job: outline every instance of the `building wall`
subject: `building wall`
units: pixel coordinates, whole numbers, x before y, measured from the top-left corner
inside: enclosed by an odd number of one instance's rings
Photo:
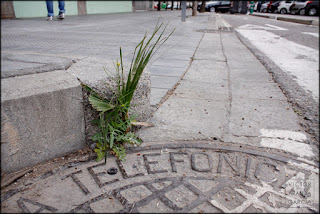
[[[87,10],[87,14],[103,14],[108,13],[127,12],[132,12],[132,1],[92,1],[88,0],[87,2],[86,0]]]
[[[88,0],[83,2],[73,1],[65,1],[66,16],[71,15],[99,14],[113,13],[122,12],[132,12],[133,8],[132,5],[132,1],[96,1]],[[46,1],[45,0],[41,1],[12,1],[14,10],[12,9],[13,14],[9,14],[9,10],[3,11],[6,12],[0,16],[3,18],[20,18],[43,17],[47,17],[47,12]],[[58,0],[53,0],[54,12],[57,16],[59,12],[58,4]],[[10,5],[7,3],[5,4],[1,4],[1,6],[7,6],[4,8],[9,8]],[[77,10],[80,8],[80,11]]]
[[[13,4],[16,18],[41,17],[45,17],[47,16],[47,12],[46,1],[44,0],[42,1],[13,1]],[[65,1],[65,6],[66,14],[69,15],[78,15],[77,2],[78,1]],[[58,5],[58,1],[53,1],[54,11],[55,15],[58,15],[59,11]]]
[[[13,3],[12,1],[1,1],[1,18],[8,19],[15,18],[15,14],[14,10]]]

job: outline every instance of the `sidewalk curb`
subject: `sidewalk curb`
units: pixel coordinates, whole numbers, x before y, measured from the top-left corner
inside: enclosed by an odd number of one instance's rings
[[[311,25],[317,25],[315,26],[319,25],[319,21],[315,20],[309,20],[299,19],[284,17],[273,16],[261,14],[251,14],[249,15],[254,16],[266,18],[275,19],[277,20],[290,22],[302,24]]]

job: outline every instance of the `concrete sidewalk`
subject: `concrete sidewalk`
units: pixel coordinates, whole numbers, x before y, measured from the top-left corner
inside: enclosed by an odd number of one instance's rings
[[[119,49],[121,46],[125,63],[131,62],[134,49],[147,31],[150,35],[158,20],[165,23],[170,22],[166,34],[176,29],[174,34],[154,56],[147,69],[150,73],[140,85],[134,97],[134,102],[140,106],[136,108],[139,115],[139,120],[143,121],[151,115],[152,110],[150,106],[156,106],[165,95],[179,80],[190,64],[191,59],[202,35],[196,30],[205,28],[207,23],[208,15],[200,15],[181,24],[180,12],[176,11],[152,12],[78,16],[71,16],[62,21],[56,20],[49,22],[44,18],[40,18],[9,20],[1,20],[1,48],[2,52],[1,65],[2,70],[1,74],[2,94],[1,98],[3,130],[2,139],[2,154],[2,172],[13,172],[82,148],[90,143],[89,136],[92,130],[90,126],[91,118],[87,103],[78,79],[100,90],[104,90],[102,80],[107,78],[103,68],[113,71],[113,64],[119,57]]]
[[[64,156],[50,162],[38,165],[32,169],[30,173],[1,191],[1,207],[3,212],[187,212],[195,213],[218,212],[319,212],[319,171],[316,151],[308,143],[308,136],[299,125],[299,120],[283,94],[268,72],[249,50],[240,41],[232,28],[228,27],[218,14],[210,14],[210,16],[188,17],[189,24],[204,17],[205,28],[193,28],[190,32],[199,37],[199,44],[195,45],[192,61],[173,91],[161,102],[150,121],[155,126],[141,129],[138,133],[144,142],[141,147],[127,147],[126,163],[118,161],[113,157],[108,157],[107,164],[95,162],[89,154],[80,155],[73,161]],[[175,72],[175,68],[162,69],[163,64],[155,62],[150,66],[159,67],[157,74]],[[168,82],[163,80],[157,82],[159,89]],[[179,52],[180,48],[174,48],[175,52]]]

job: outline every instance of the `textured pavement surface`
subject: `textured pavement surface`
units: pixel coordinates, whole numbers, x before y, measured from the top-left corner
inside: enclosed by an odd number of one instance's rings
[[[148,66],[152,76],[151,102],[152,106],[158,104],[162,97],[171,89],[187,68],[194,53],[195,49],[201,38],[202,34],[195,31],[206,28],[206,22],[208,18],[208,14],[198,16],[192,19],[188,19],[185,23],[181,23],[180,13],[176,11],[170,12],[162,11],[159,16],[156,11],[147,13],[138,13],[80,16],[71,16],[62,21],[56,20],[49,22],[44,19],[40,18],[16,20],[1,20],[1,48],[2,52],[1,63],[2,70],[1,74],[1,78],[5,78],[57,70],[64,70],[70,67],[73,62],[72,60],[78,61],[87,57],[99,59],[116,61],[119,57],[119,48],[122,47],[122,51],[124,56],[124,60],[131,62],[132,56],[134,49],[143,37],[146,31],[150,35],[154,28],[158,20],[166,24],[169,20],[169,24],[166,33],[167,34],[175,28],[175,32],[156,54]],[[158,82],[167,82],[159,86]]]
[[[90,156],[81,161],[70,162],[48,171],[34,178],[19,180],[1,191],[1,204],[2,212],[157,212],[190,212],[194,213],[215,212],[319,212],[319,169],[315,155],[317,151],[308,144],[308,136],[299,124],[299,118],[288,103],[285,97],[266,69],[240,41],[232,28],[226,24],[219,14],[208,14],[195,17],[188,16],[186,23],[180,24],[179,12],[161,12],[164,20],[171,19],[178,26],[177,33],[158,55],[150,66],[152,85],[158,92],[162,91],[163,95],[175,85],[175,90],[161,102],[150,121],[155,126],[141,129],[138,133],[144,142],[141,147],[128,147],[126,161],[124,163],[111,156],[107,160],[107,164],[94,162]],[[125,31],[117,21],[121,17],[127,17],[133,32],[145,31],[139,16],[153,17],[154,12],[147,13],[97,16],[78,17],[85,22],[74,28],[85,30],[84,23],[95,29],[94,19],[99,18],[108,23],[108,27],[102,28],[99,24],[99,30],[116,29],[124,34],[118,36],[114,32],[113,43],[105,43],[107,39],[101,35],[100,40],[88,41],[93,47],[86,48],[80,41],[75,46],[69,45],[67,49],[61,44],[62,53],[56,55],[71,59],[85,57],[92,54],[96,57],[106,57],[104,50],[109,51],[110,57],[117,53],[117,46],[128,38],[128,47],[133,49],[135,42],[133,38],[139,39],[142,34],[136,33],[129,40]],[[13,42],[3,42],[5,53],[26,53],[27,46],[14,46]],[[40,56],[47,53],[48,49],[39,47],[32,50]],[[4,29],[22,24],[17,19],[13,25],[5,25]],[[10,41],[11,34],[5,31],[4,35]],[[154,103],[158,103],[162,97],[158,93],[159,99],[154,98]],[[152,30],[153,25],[146,21],[144,26],[149,26]],[[70,21],[77,22],[76,17],[70,17]],[[69,22],[63,22],[67,31]],[[73,34],[73,38],[85,38]],[[36,166],[31,174],[42,166]],[[69,36],[65,35],[65,46]],[[33,21],[41,23],[40,18]],[[49,24],[57,25],[58,21]]]

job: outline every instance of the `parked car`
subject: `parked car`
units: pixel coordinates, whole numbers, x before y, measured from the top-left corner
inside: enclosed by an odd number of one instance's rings
[[[295,2],[291,5],[290,9],[290,13],[292,14],[296,14],[305,15],[305,8],[307,4],[310,1],[305,0],[301,0],[299,1],[293,1]]]
[[[319,16],[319,1],[312,1],[308,3],[307,4],[305,8],[305,15],[312,16]]]
[[[270,1],[258,1],[257,4],[257,12],[261,12],[261,5]]]
[[[238,13],[246,14],[248,12],[249,6],[250,6],[249,1],[230,1],[230,12],[231,14]]]
[[[289,12],[290,10],[290,8],[294,1],[281,1],[278,7],[278,9],[277,9],[280,14],[285,14]]]
[[[271,2],[265,2],[267,3],[263,3],[261,6],[260,11],[264,13],[265,13],[269,10],[267,10],[268,6],[270,3]]]
[[[273,13],[278,13],[278,8],[281,2],[282,1],[277,1],[273,3],[272,3],[270,7],[270,12]]]
[[[230,11],[230,1],[208,1],[210,2],[206,2],[205,11],[214,12],[218,12],[218,11],[222,12],[226,12]],[[200,4],[198,4],[197,10],[200,11],[201,6],[201,2]]]

